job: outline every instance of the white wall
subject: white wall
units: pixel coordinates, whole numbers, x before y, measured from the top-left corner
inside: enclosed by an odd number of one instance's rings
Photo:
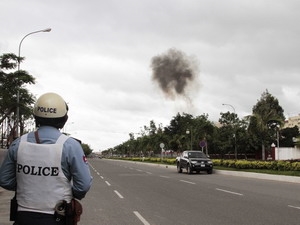
[[[298,148],[275,148],[275,160],[285,160],[296,159],[300,159],[300,149]]]

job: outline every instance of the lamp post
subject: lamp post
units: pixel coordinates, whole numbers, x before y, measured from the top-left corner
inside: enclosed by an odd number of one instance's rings
[[[18,53],[18,62],[17,67],[19,73],[20,67],[20,60],[21,46],[24,39],[28,36],[36,33],[43,32],[50,32],[51,30],[51,28],[47,28],[47,29],[40,30],[32,32],[29,33],[24,36],[21,40],[19,44]],[[20,96],[19,89],[21,87],[18,87],[17,92],[17,116],[16,121],[17,127],[16,126],[17,130],[16,134],[18,138],[19,135],[19,116],[20,112],[18,111],[20,111],[19,104],[20,98],[19,94]]]
[[[280,147],[279,142],[279,133],[280,125],[277,124],[276,128],[277,126],[277,147],[279,148]]]
[[[278,156],[277,160],[279,160],[279,147],[280,149],[279,140],[279,132],[280,126],[278,123],[276,126],[276,132],[277,144],[277,148]]]
[[[188,130],[187,128],[186,133],[187,135],[191,134],[190,139],[190,150],[192,150],[192,130]]]
[[[237,160],[237,155],[236,140],[236,125],[234,120],[234,148],[235,160]],[[225,106],[225,105],[229,106],[233,109],[234,115],[236,114],[235,109],[231,104],[228,104],[224,103],[221,105]]]

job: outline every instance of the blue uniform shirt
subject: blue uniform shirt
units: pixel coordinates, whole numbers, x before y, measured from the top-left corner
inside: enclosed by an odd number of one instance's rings
[[[90,188],[92,183],[92,178],[90,173],[89,166],[87,162],[83,151],[80,143],[72,138],[68,138],[63,147],[61,163],[63,172],[66,177],[71,181],[72,179],[72,186],[73,196],[78,199],[83,199]],[[16,190],[16,171],[17,153],[20,141],[20,137],[12,143],[4,160],[0,169],[0,186],[8,190]],[[39,140],[41,144],[54,144],[58,138],[61,134],[59,130],[53,127],[47,126],[43,126],[38,129]],[[28,133],[28,142],[36,143],[34,132]]]

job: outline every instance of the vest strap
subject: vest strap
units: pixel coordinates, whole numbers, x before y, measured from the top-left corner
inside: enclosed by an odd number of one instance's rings
[[[35,131],[34,133],[36,141],[36,143],[40,144],[41,143],[39,138],[38,131]]]

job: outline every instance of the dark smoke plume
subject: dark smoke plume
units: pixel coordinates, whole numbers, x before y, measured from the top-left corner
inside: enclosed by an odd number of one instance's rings
[[[152,75],[153,82],[157,82],[160,88],[167,97],[173,99],[178,96],[182,96],[188,98],[187,89],[193,80],[194,81],[198,73],[198,68],[195,62],[191,57],[187,57],[183,52],[172,48],[167,51],[166,53],[153,57],[151,61],[151,67],[153,72]]]

